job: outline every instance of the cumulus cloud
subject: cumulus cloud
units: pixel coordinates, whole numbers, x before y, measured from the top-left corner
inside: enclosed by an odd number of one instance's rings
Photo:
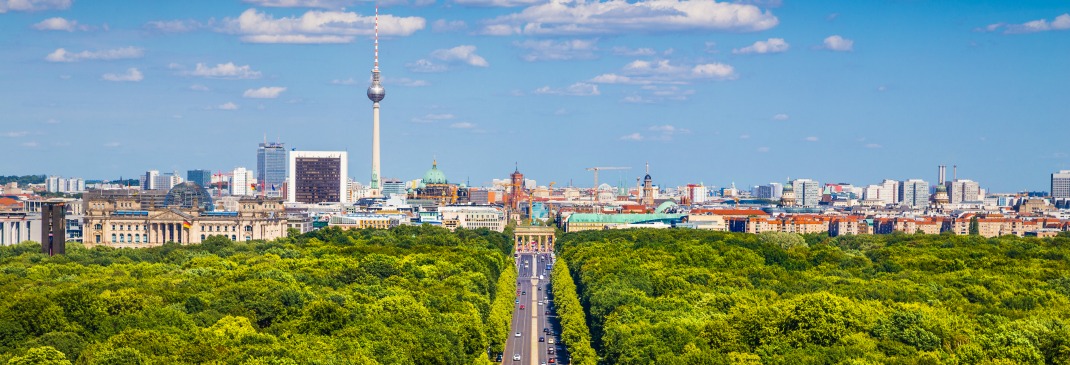
[[[463,30],[467,28],[467,23],[461,20],[456,20],[450,21],[443,19],[439,19],[432,23],[431,28],[433,32],[450,32]]]
[[[651,48],[638,48],[634,49],[626,47],[618,46],[612,47],[612,52],[614,55],[629,56],[652,56],[658,54],[655,50]]]
[[[576,39],[559,41],[549,40],[528,40],[521,42],[514,42],[515,47],[516,46],[529,52],[521,56],[522,59],[529,62],[551,60],[591,59],[595,57],[594,53],[597,41],[593,39],[589,40]]]
[[[413,72],[428,73],[443,72],[447,70],[446,65],[435,63],[429,60],[425,59],[420,59],[414,62],[406,64],[406,68]]]
[[[543,2],[526,8],[520,12],[501,16],[488,21],[482,31],[484,34],[495,35],[523,34],[528,35],[576,35],[673,32],[684,31],[725,31],[742,32],[766,30],[776,26],[779,21],[770,11],[764,11],[756,5],[721,2],[710,0],[660,0],[639,2],[612,1],[608,2],[562,1]]]
[[[38,30],[53,31],[63,31],[72,32],[77,30],[84,31],[90,29],[83,25],[79,25],[77,21],[73,20],[68,20],[61,17],[52,17],[54,18],[49,18],[33,25],[33,28]]]
[[[206,86],[201,84],[194,84],[189,87],[190,90],[197,91],[207,91],[211,90]]]
[[[233,79],[256,79],[261,77],[261,72],[253,70],[247,65],[238,66],[231,62],[224,64],[219,64],[211,67],[203,63],[198,63],[193,71],[187,73],[187,75],[210,78]]]
[[[71,0],[0,0],[0,13],[5,13],[9,11],[24,11],[63,10],[69,8],[72,2]]]
[[[475,127],[476,125],[472,123],[468,122],[457,122],[459,123],[454,123],[450,125],[450,128],[461,129],[470,129]]]
[[[705,80],[731,80],[737,77],[732,66],[721,63],[711,63],[691,65],[675,65],[669,60],[648,61],[644,60],[636,60],[624,66],[620,73],[613,73],[603,74],[592,78],[590,82],[610,84],[685,84],[692,81]]]
[[[852,51],[854,41],[842,37],[838,35],[833,35],[824,39],[822,48],[829,50],[836,51]]]
[[[819,141],[819,138],[815,136],[809,136],[804,139],[804,140],[810,142],[815,142]]]
[[[770,38],[765,41],[758,41],[749,46],[731,50],[733,54],[755,54],[778,53],[786,52],[791,47],[783,38]]]
[[[644,134],[637,132],[623,136],[619,139],[630,141],[641,141],[645,140],[656,141],[671,141],[675,135],[690,133],[690,130],[674,126],[674,125],[665,124],[663,125],[654,125],[647,128],[648,134]]]
[[[431,123],[436,121],[449,120],[455,119],[455,115],[447,113],[433,113],[420,117],[414,118],[411,120],[415,123]]]
[[[1042,32],[1048,31],[1065,30],[1070,29],[1070,13],[1065,13],[1056,17],[1051,21],[1044,19],[1040,19],[1018,24],[997,23],[986,26],[984,30],[989,32],[1003,29],[1005,34],[1018,34]]]
[[[431,53],[431,57],[448,62],[459,62],[478,67],[488,67],[489,63],[482,57],[476,54],[476,46],[470,45],[462,45],[453,48],[436,50]]]
[[[791,117],[787,114],[783,113],[779,113],[772,116],[773,121],[774,120],[781,121],[785,121],[789,119]]]
[[[227,102],[216,107],[217,109],[222,110],[235,110],[240,109],[238,105],[232,102]]]
[[[430,85],[430,83],[425,80],[413,79],[405,77],[399,78],[383,78],[382,82],[386,85],[397,85],[409,87],[421,87]]]
[[[224,18],[221,32],[239,35],[242,41],[252,43],[291,43],[306,44],[329,43],[351,43],[357,36],[373,35],[374,31],[375,17],[351,12],[329,11],[309,11],[300,16],[275,18],[274,16],[249,8],[237,18]],[[419,17],[403,17],[379,14],[379,34],[386,36],[407,36],[426,27],[426,19]]]
[[[143,80],[143,74],[136,68],[130,68],[124,73],[107,73],[102,75],[102,79],[107,81],[120,82],[138,82]]]
[[[271,99],[277,98],[277,97],[288,88],[285,87],[263,87],[255,89],[248,89],[243,93],[243,97],[248,98]]]
[[[875,143],[870,143],[865,145],[866,148],[875,149],[882,148],[883,146],[879,144]]]
[[[243,0],[243,2],[259,6],[270,7],[296,7],[317,8],[336,9],[356,3],[354,0]]]
[[[512,7],[532,5],[544,2],[546,0],[453,0],[453,2],[461,5],[477,7]]]
[[[59,48],[46,56],[44,59],[50,62],[77,62],[85,60],[110,60],[139,58],[144,56],[144,50],[137,47],[124,47],[115,49],[98,51],[84,51],[75,53],[67,51],[63,48]]]
[[[549,95],[583,96],[594,96],[601,95],[597,85],[583,82],[579,82],[564,88],[553,88],[546,86],[537,89],[532,92],[536,94]]]
[[[201,29],[210,26],[210,24],[205,24],[195,20],[164,20],[162,21],[150,21],[145,24],[144,28],[149,30],[167,33],[179,33],[188,32]]]
[[[27,131],[8,131],[10,132],[6,132],[0,133],[0,136],[11,138],[16,138],[23,137],[29,134]]]
[[[640,133],[636,132],[637,133],[633,133],[626,135],[620,137],[620,140],[631,141],[641,141],[645,138]]]

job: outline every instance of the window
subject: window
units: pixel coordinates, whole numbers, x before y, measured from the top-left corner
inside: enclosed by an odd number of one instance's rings
[[[141,242],[141,238],[140,234],[135,234],[135,242],[139,243]]]
[[[101,243],[101,237],[100,235],[96,235],[95,238],[95,243]]]
[[[253,228],[251,225],[247,225],[245,228],[245,231],[248,232],[252,232]]]
[[[102,224],[98,223],[94,225],[94,229],[99,230],[103,229],[102,228]]]
[[[114,224],[111,225],[111,230],[116,230],[116,225]]]
[[[121,242],[125,243],[125,236],[123,235],[119,235],[119,242]]]
[[[116,242],[116,234],[113,233],[111,236],[111,242]]]
[[[207,237],[203,234],[202,233],[200,237],[201,241],[204,241],[206,238]]]
[[[236,235],[232,235],[231,238],[234,242],[235,241],[237,240]]]

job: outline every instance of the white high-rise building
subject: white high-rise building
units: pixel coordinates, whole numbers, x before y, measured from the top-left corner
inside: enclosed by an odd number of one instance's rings
[[[261,188],[255,185],[257,182],[252,171],[242,167],[238,167],[233,170],[231,175],[230,194],[234,196],[238,196],[257,195],[257,190]]]
[[[899,195],[899,182],[894,180],[884,179],[880,185],[879,195],[878,199],[887,205],[897,204],[900,200]]]
[[[1051,174],[1051,188],[1050,194],[1053,199],[1070,199],[1070,170],[1063,170]]]
[[[949,192],[950,200],[951,204],[959,204],[965,202],[978,202],[983,201],[983,192],[980,188],[978,183],[970,180],[962,179],[951,181]]]
[[[139,177],[141,189],[144,190],[153,190],[157,189],[156,187],[157,177],[160,175],[158,170],[149,170],[143,175]]]
[[[56,193],[78,193],[86,191],[85,182],[82,178],[64,178],[56,176],[51,176],[46,179],[46,191]]]
[[[909,179],[900,183],[899,195],[902,205],[913,207],[926,207],[929,203],[929,185],[926,181],[919,179]]]
[[[817,207],[821,199],[821,189],[818,182],[810,179],[797,179],[792,182],[797,205],[805,207]]]

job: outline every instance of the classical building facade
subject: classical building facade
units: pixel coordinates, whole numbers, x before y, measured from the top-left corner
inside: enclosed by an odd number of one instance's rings
[[[249,198],[239,200],[236,211],[215,211],[207,191],[193,183],[183,183],[172,189],[168,194],[165,207],[143,209],[137,195],[125,196],[95,195],[85,201],[84,243],[87,247],[102,246],[128,248],[153,247],[169,242],[184,244],[197,244],[212,236],[223,236],[235,241],[262,240],[272,240],[285,236],[287,231],[287,220],[284,215],[284,208],[281,199],[261,198]]]

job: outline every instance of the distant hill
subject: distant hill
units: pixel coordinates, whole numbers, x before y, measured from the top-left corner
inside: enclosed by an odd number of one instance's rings
[[[17,182],[19,186],[22,186],[30,184],[40,184],[45,182],[46,175],[35,175],[15,176],[17,175],[6,176],[0,175],[0,185],[7,184],[11,182]]]

